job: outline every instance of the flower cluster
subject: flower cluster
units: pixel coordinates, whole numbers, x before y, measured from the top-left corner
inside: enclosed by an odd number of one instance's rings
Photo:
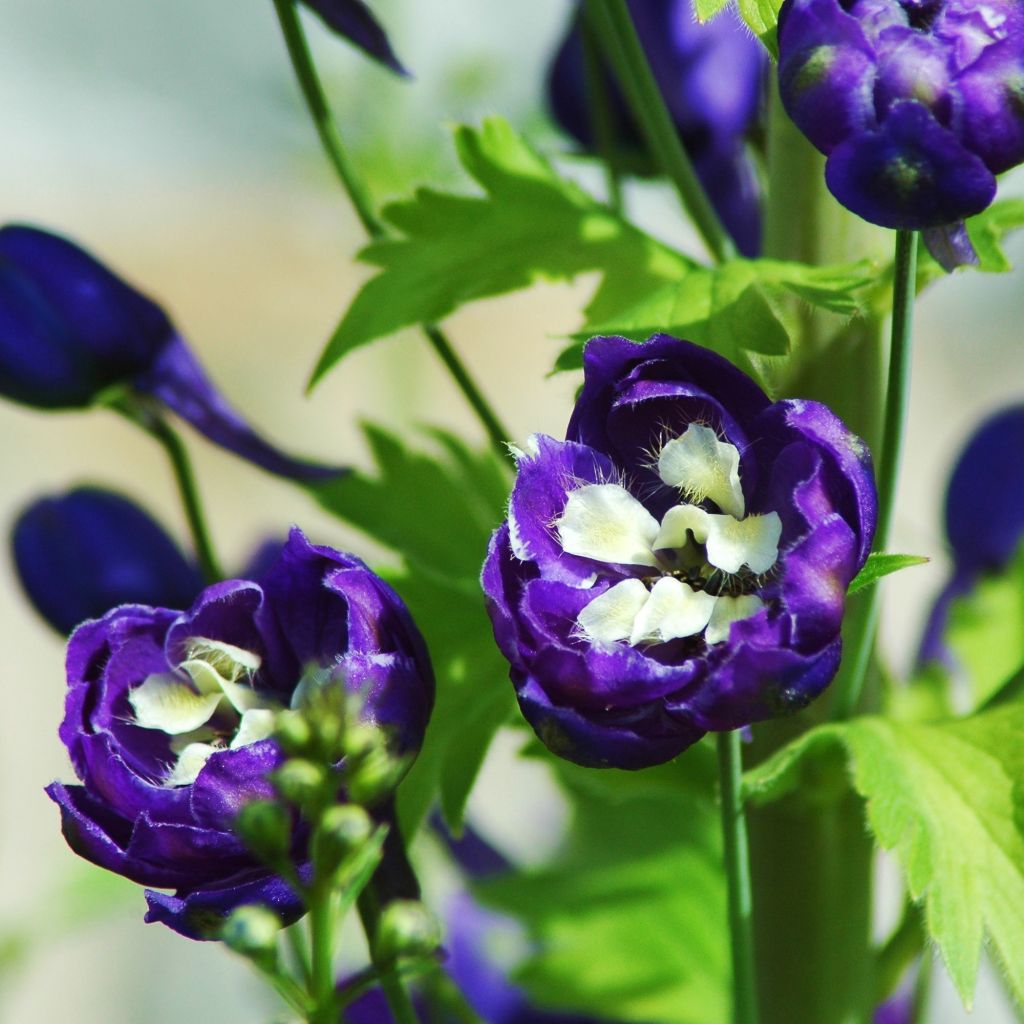
[[[482,578],[497,642],[508,659],[520,706],[542,740],[553,752],[584,765],[638,768],[670,759],[710,730],[728,730],[803,707],[826,687],[838,667],[845,592],[869,552],[876,518],[876,497],[869,452],[827,408],[810,401],[771,402],[749,377],[709,350],[661,334],[641,346],[615,337],[592,339],[585,350],[585,382],[563,442],[539,435],[521,455],[507,521],[494,535]]]
[[[279,713],[334,685],[359,698],[362,720],[384,731],[395,756],[414,753],[420,746],[433,699],[433,677],[423,640],[397,594],[356,558],[310,543],[295,529],[280,556],[259,583],[234,579],[205,589],[187,612],[126,605],[79,627],[69,642],[67,664],[69,689],[60,733],[82,785],[52,784],[47,791],[61,809],[65,839],[80,856],[144,885],[177,891],[172,895],[148,890],[149,921],[161,921],[190,938],[214,937],[227,914],[242,903],[264,903],[286,921],[302,912],[294,889],[255,858],[237,832],[234,821],[244,804],[274,795],[268,775],[282,764],[283,754],[273,737]]]
[[[838,201],[868,221],[890,228],[913,229],[939,228],[980,212],[994,199],[996,175],[1024,161],[1024,11],[1017,0],[786,0],[779,15],[779,76],[781,97],[788,113],[811,142],[828,157],[825,180]]]
[[[630,0],[630,13],[651,67],[677,129],[712,204],[742,253],[753,257],[760,249],[760,191],[756,173],[745,151],[744,138],[760,110],[767,67],[765,51],[729,11],[706,25],[697,23],[692,0]],[[590,152],[596,149],[593,109],[588,95],[585,53],[579,13],[551,68],[548,81],[549,100],[554,115],[563,128]],[[626,166],[649,172],[642,138],[620,90],[606,73],[615,143]]]

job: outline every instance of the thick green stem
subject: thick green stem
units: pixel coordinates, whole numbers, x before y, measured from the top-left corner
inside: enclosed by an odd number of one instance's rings
[[[684,206],[697,228],[709,251],[718,263],[736,256],[735,246],[722,225],[693,168],[654,77],[635,29],[625,0],[584,0],[587,16],[622,87],[633,114],[640,126],[654,159],[674,185]]]
[[[876,550],[885,551],[888,544],[895,504],[895,496],[905,435],[905,426],[909,402],[913,309],[916,277],[917,233],[899,230],[896,235],[891,341],[881,457],[878,470],[879,514],[874,546]],[[852,646],[849,673],[840,680],[833,715],[840,720],[848,718],[858,710],[874,646],[880,612],[880,588],[876,585],[864,596],[861,629]]]
[[[309,923],[311,963],[309,987],[314,1006],[310,1019],[310,1024],[335,1024],[337,1016],[334,993],[334,947],[336,920],[333,894],[329,886],[319,885],[310,894],[308,919]]]
[[[291,63],[323,149],[368,235],[375,240],[387,236],[387,228],[375,211],[367,189],[347,155],[339,129],[333,117],[311,55],[294,0],[273,0]],[[443,333],[435,325],[423,325],[423,331],[480,421],[495,451],[503,458],[509,457],[508,444],[512,436],[500,421]]]
[[[753,942],[753,912],[747,832],[741,793],[742,759],[741,736],[737,730],[718,734],[717,741],[718,750],[723,848],[728,887],[728,899],[733,980],[733,1024],[758,1024]]]
[[[358,910],[366,937],[371,959],[378,971],[381,989],[396,1024],[419,1024],[419,1019],[401,978],[392,964],[380,964],[377,958],[377,934],[380,916],[380,905],[371,883],[360,895],[358,902]]]

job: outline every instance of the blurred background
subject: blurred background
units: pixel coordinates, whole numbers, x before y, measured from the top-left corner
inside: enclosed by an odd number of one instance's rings
[[[340,462],[366,462],[357,422],[368,417],[402,431],[424,422],[478,434],[431,352],[411,332],[358,352],[306,399],[303,386],[323,343],[369,270],[353,261],[362,233],[326,167],[295,90],[270,0],[178,0],[173,4],[102,0],[80,5],[0,0],[0,103],[4,135],[0,171],[0,217],[43,225],[78,240],[165,305],[225,393],[274,440],[296,452]],[[20,1024],[70,1018],[81,1024],[215,1020],[233,1024],[267,1018],[271,1005],[243,965],[224,952],[142,925],[142,892],[81,863],[67,850],[43,786],[71,772],[56,735],[63,702],[62,644],[20,598],[6,548],[0,556],[0,654],[4,706],[0,734],[0,1021]],[[569,0],[445,0],[442,11],[424,0],[376,0],[375,5],[414,81],[400,82],[306,19],[314,49],[356,158],[377,199],[400,195],[419,182],[458,183],[446,125],[500,112],[542,146],[559,141],[543,110],[543,75],[570,13]],[[899,575],[889,585],[884,639],[899,670],[914,650],[927,602],[945,576],[939,513],[945,476],[962,441],[985,411],[1024,397],[1023,294],[1019,276],[962,274],[937,285],[919,305],[910,431],[893,549],[933,555],[932,565]],[[155,445],[103,412],[45,416],[0,402],[0,520],[6,528],[29,499],[86,481],[134,494],[186,543],[187,534],[167,467]],[[574,328],[593,281],[587,277],[473,305],[450,320],[450,335],[519,442],[534,431],[562,432],[577,380],[547,376],[559,337]],[[315,539],[375,554],[292,488],[188,436],[223,562],[238,566],[257,542],[298,522]],[[474,822],[521,859],[538,859],[556,843],[560,812],[536,765],[516,761],[513,740],[500,737],[470,806]],[[639,218],[685,243],[670,197],[645,186],[628,197]],[[988,974],[972,1019],[992,1024],[1011,1020]],[[968,1019],[943,981],[933,1019],[944,1023]],[[1024,244],[1010,242],[1010,256],[1024,260]],[[570,172],[586,177],[594,170],[572,161]]]

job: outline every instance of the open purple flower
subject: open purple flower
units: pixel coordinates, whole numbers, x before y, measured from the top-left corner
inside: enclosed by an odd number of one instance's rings
[[[924,229],[945,227],[983,210],[994,199],[997,175],[1024,160],[1024,14],[1016,0],[786,0],[779,14],[779,89],[787,111],[807,138],[828,157],[825,180],[837,200],[864,219],[889,228]]]
[[[306,6],[317,13],[327,26],[333,31],[344,37],[369,56],[399,74],[404,75],[408,73],[395,54],[387,35],[370,8],[363,0],[303,0]]]
[[[433,700],[433,676],[423,640],[398,595],[356,557],[311,544],[295,529],[277,561],[259,583],[235,579],[206,588],[186,612],[136,605],[123,606],[78,628],[69,642],[67,664],[69,689],[60,733],[82,785],[52,784],[46,791],[61,808],[63,832],[70,846],[84,858],[146,886],[176,891],[172,894],[147,890],[148,921],[160,921],[192,939],[215,937],[226,915],[242,903],[267,903],[285,920],[295,919],[303,910],[295,893],[254,858],[233,830],[234,818],[246,801],[273,795],[266,776],[283,758],[272,736],[278,711],[297,704],[309,688],[337,683],[360,698],[362,719],[384,730],[396,755],[414,754],[420,746]]]
[[[299,480],[313,480],[336,476],[345,470],[294,459],[263,440],[221,396],[163,310],[74,243],[59,236],[30,226],[8,225],[0,229],[0,395],[38,408],[63,409],[89,406],[111,387],[121,387],[148,401],[155,400],[183,418],[211,441],[272,473]]]
[[[630,0],[630,12],[654,74],[682,140],[718,214],[743,253],[752,257],[760,250],[760,190],[756,174],[744,149],[743,138],[760,112],[767,64],[766,52],[730,12],[703,26],[696,21],[692,0]],[[595,150],[593,119],[587,92],[584,48],[578,15],[549,72],[548,90],[551,109],[561,126],[589,151]],[[610,72],[606,74],[616,144],[625,165],[648,171],[649,163],[640,132]]]
[[[585,382],[563,441],[537,435],[521,455],[507,521],[493,536],[482,581],[498,645],[508,660],[521,709],[543,742],[555,753],[583,765],[639,768],[669,760],[711,730],[727,730],[800,709],[821,693],[837,671],[846,588],[869,553],[876,517],[876,496],[869,452],[826,407],[811,401],[771,401],[750,378],[710,350],[661,334],[641,346],[617,337],[591,339],[584,352]]]

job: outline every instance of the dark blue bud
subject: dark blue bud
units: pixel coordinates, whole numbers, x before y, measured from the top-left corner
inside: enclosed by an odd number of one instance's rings
[[[97,488],[81,487],[59,496],[37,500],[20,515],[12,532],[14,563],[22,586],[39,614],[58,631],[67,635],[84,620],[100,617],[116,605],[139,604],[175,608],[188,607],[204,585],[198,569],[182,553],[170,536],[144,511],[125,497]]]
[[[401,75],[408,75],[407,71],[397,57],[385,31],[363,0],[303,0],[307,7],[316,12],[328,27],[345,38],[368,55]]]

